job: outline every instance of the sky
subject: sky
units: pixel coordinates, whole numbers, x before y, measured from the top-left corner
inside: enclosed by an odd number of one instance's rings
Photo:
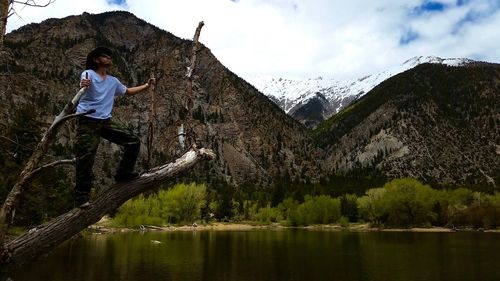
[[[199,21],[205,22],[200,39],[224,65],[241,77],[249,79],[259,76],[294,79],[322,77],[341,79],[354,79],[385,70],[416,56],[437,56],[443,58],[465,58],[500,63],[500,0],[444,0],[438,1],[418,0],[197,0],[56,0],[46,8],[15,6],[17,14],[9,18],[7,28],[9,32],[31,22],[40,22],[48,18],[60,18],[85,12],[94,13],[117,10],[129,11],[140,18],[182,38],[192,39]],[[48,0],[36,0],[40,5]]]

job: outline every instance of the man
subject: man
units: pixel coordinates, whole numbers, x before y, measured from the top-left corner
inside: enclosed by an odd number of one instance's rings
[[[86,112],[93,108],[95,112],[78,118],[75,148],[76,164],[75,205],[81,208],[90,207],[89,197],[93,176],[92,170],[96,153],[101,137],[124,147],[124,154],[115,177],[115,181],[123,181],[137,177],[138,173],[133,171],[140,147],[140,139],[123,126],[110,120],[115,96],[134,95],[148,88],[155,83],[155,79],[150,79],[144,85],[128,88],[115,77],[107,73],[112,64],[112,51],[104,47],[98,47],[87,54],[86,69],[81,75],[80,86],[87,88],[77,107],[76,113]]]

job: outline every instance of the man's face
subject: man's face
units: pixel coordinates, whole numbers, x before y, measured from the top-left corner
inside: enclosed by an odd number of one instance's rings
[[[109,67],[113,65],[112,58],[110,56],[105,54],[101,54],[96,60],[98,61],[96,61],[100,66]]]

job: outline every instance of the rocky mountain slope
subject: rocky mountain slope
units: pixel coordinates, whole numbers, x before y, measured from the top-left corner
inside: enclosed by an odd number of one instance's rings
[[[340,186],[349,184],[357,187],[347,191],[360,193],[379,184],[373,179],[412,176],[429,183],[458,186],[466,185],[492,187],[500,182],[499,97],[499,65],[468,62],[467,67],[454,67],[441,64],[420,64],[415,61],[406,63],[419,65],[390,78],[371,89],[358,87],[355,96],[363,96],[311,132],[256,89],[223,66],[206,46],[198,54],[199,61],[194,74],[196,87],[193,111],[194,121],[189,124],[195,130],[199,145],[216,150],[217,158],[197,166],[185,178],[207,183],[229,203],[235,194],[269,199],[272,195],[276,202],[291,193],[299,199],[301,194],[333,192]],[[130,86],[145,82],[152,70],[157,76],[155,129],[153,166],[173,159],[182,152],[176,140],[178,126],[185,122],[186,81],[185,74],[192,51],[191,41],[178,38],[145,22],[126,12],[111,12],[97,15],[85,14],[28,25],[6,36],[6,50],[0,54],[0,141],[0,198],[4,195],[44,129],[78,89],[78,80],[87,53],[96,46],[106,45],[115,51],[113,74]],[[145,94],[117,100],[113,118],[126,124],[146,142],[150,97]],[[121,153],[118,147],[102,141],[95,167],[97,187],[110,184]],[[39,190],[53,185],[60,189],[42,201],[53,202],[63,190],[70,191],[73,169],[68,167],[46,172],[45,181],[38,185]],[[72,157],[73,123],[69,122],[61,132],[48,160]],[[318,120],[339,109],[339,105],[332,105],[328,94],[314,93],[317,98],[307,110],[296,110],[297,114],[317,115]],[[146,147],[142,146],[138,170],[146,169]],[[344,88],[347,100],[354,88]],[[374,76],[361,81],[379,81]]]
[[[444,59],[433,56],[418,56],[410,59],[401,64],[379,73],[366,76],[358,79],[348,80],[340,80],[320,77],[312,79],[302,80],[294,80],[279,78],[262,78],[256,77],[249,80],[258,89],[275,102],[287,113],[309,128],[313,128],[333,115],[337,113],[351,102],[361,97],[385,80],[397,74],[405,71],[423,63],[428,63],[441,64],[453,66],[463,66],[474,61],[468,59],[456,58],[452,58]]]
[[[472,63],[465,67],[454,67],[436,64],[423,64],[391,78],[380,84],[367,94],[322,124],[315,131],[317,140],[326,151],[327,156],[324,160],[324,168],[326,173],[351,173],[382,174],[390,178],[408,176],[418,178],[430,183],[457,186],[455,185],[499,187],[500,177],[500,64]]]
[[[20,127],[22,122],[36,123],[44,128],[78,89],[79,75],[83,69],[86,54],[96,46],[106,46],[114,50],[112,73],[125,84],[131,86],[145,82],[152,70],[158,79],[156,90],[156,105],[157,109],[153,164],[161,164],[174,158],[182,152],[176,140],[177,128],[181,123],[194,127],[199,145],[214,149],[217,154],[217,159],[199,166],[189,177],[203,181],[226,182],[237,187],[249,182],[254,186],[270,186],[274,179],[286,175],[299,178],[314,178],[314,157],[316,149],[303,126],[285,114],[282,110],[253,87],[223,66],[205,46],[198,52],[198,64],[193,75],[197,89],[194,99],[193,115],[195,119],[190,125],[185,123],[186,80],[185,75],[191,54],[192,42],[178,38],[145,22],[126,12],[112,12],[96,15],[86,14],[59,19],[51,19],[38,24],[28,25],[6,36],[6,52],[0,62],[0,100],[1,104],[0,117],[2,124],[0,135],[6,136],[12,141],[2,140],[4,156],[12,160],[20,146],[12,142],[27,134]],[[148,93],[118,100],[114,110],[114,119],[126,124],[145,141],[150,103]],[[109,184],[118,161],[120,152],[117,146],[104,142],[100,147],[95,169],[98,184]],[[71,148],[73,136],[73,127],[67,125],[52,153],[58,157],[72,157]],[[139,170],[145,170],[146,147],[141,147]],[[20,145],[28,147],[34,145],[35,136]]]

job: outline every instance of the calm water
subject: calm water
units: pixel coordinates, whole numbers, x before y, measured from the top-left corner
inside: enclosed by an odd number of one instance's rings
[[[301,280],[307,281],[322,280],[412,281],[423,280],[500,281],[500,234],[482,233],[361,233],[297,230],[260,230],[240,232],[212,232],[132,233],[105,235],[92,235],[64,244],[46,258],[15,274],[14,281],[30,281],[125,280],[129,281],[204,280],[208,281]],[[159,240],[162,244],[154,244],[151,240]]]

